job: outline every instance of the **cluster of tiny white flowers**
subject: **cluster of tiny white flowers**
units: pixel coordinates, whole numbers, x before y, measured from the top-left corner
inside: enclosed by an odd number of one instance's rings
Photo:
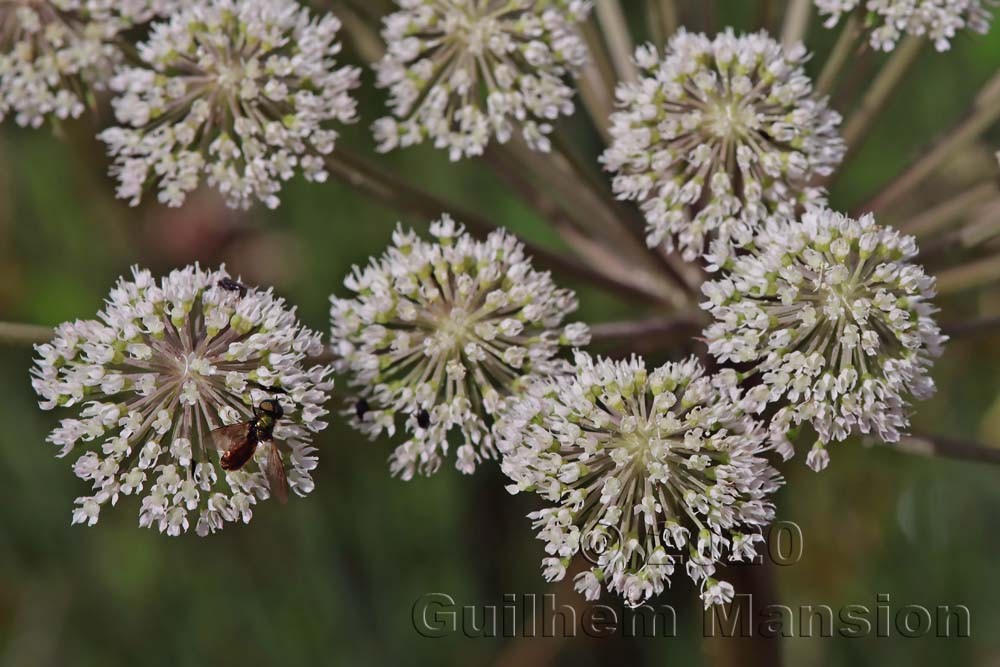
[[[244,295],[218,285],[226,271],[206,271],[195,266],[174,271],[157,283],[148,271],[133,269],[133,278],[119,280],[98,319],[60,324],[52,342],[38,346],[32,382],[43,409],[76,408],[79,417],[63,419],[49,437],[63,455],[78,454],[73,467],[76,476],[93,484],[93,495],[77,498],[72,522],[94,525],[104,504],[116,504],[122,494],[142,497],[139,524],[174,536],[188,530],[191,512],[200,536],[221,529],[226,521],[250,521],[254,505],[271,494],[263,472],[264,448],[258,450],[257,462],[220,475],[210,433],[214,428],[251,419],[254,407],[265,398],[278,399],[286,415],[273,428],[291,489],[301,496],[313,491],[311,472],[317,464],[311,436],[326,426],[322,419],[332,382],[330,366],[303,367],[304,357],[322,352],[321,336],[302,327],[284,301],[268,291],[248,289]],[[279,394],[261,388],[280,388]]]
[[[91,91],[103,88],[117,63],[122,59],[122,52],[116,40],[121,33],[167,9],[170,4],[164,0],[129,0],[112,3],[105,0],[2,0],[0,4],[0,122],[11,113],[18,125],[38,128],[49,115],[62,120],[81,116],[88,104]]]
[[[390,89],[390,106],[395,116],[378,120],[373,128],[381,151],[414,145],[430,137],[436,148],[447,149],[452,160],[481,154],[492,137],[504,144],[518,127],[527,143],[537,150],[548,151],[552,120],[573,113],[573,88],[563,80],[586,61],[586,48],[574,25],[585,19],[590,10],[590,0],[396,0],[401,10],[384,18],[383,36],[387,44],[387,55],[376,65],[378,86]]]
[[[887,52],[893,50],[904,34],[929,37],[938,51],[946,51],[958,31],[967,28],[983,34],[988,31],[992,17],[987,5],[997,4],[991,0],[814,0],[820,13],[828,17],[825,26],[832,27],[838,23],[842,15],[850,13],[860,6],[867,12],[866,23],[870,30],[869,40],[872,47]]]
[[[617,95],[620,109],[611,116],[612,144],[601,158],[608,170],[615,173],[613,187],[619,198],[638,201],[645,213],[649,245],[680,249],[689,261],[704,254],[714,239],[724,255],[728,246],[746,244],[761,221],[773,216],[791,217],[797,209],[823,201],[823,189],[810,184],[816,177],[830,174],[843,158],[845,146],[836,129],[841,117],[816,96],[802,66],[808,55],[800,43],[786,50],[764,32],[738,37],[730,29],[712,38],[682,31],[672,38],[662,59],[651,45],[638,48],[635,57],[644,74],[639,81],[619,84]]]
[[[546,579],[561,580],[573,555],[583,552],[591,566],[576,577],[575,588],[590,600],[598,599],[602,586],[621,595],[629,605],[638,605],[663,591],[676,567],[683,562],[688,575],[700,588],[706,606],[732,600],[733,586],[713,578],[718,562],[752,560],[762,539],[761,529],[773,519],[774,510],[767,498],[783,481],[764,456],[768,446],[767,430],[744,411],[735,371],[708,377],[695,359],[665,365],[648,374],[642,359],[615,362],[577,353],[575,374],[556,378],[513,400],[496,427],[497,446],[503,455],[502,469],[513,481],[510,492],[533,491],[556,505],[530,514],[549,555],[542,561]]]
[[[323,156],[333,151],[338,134],[329,124],[356,120],[356,104],[349,92],[359,85],[360,71],[353,67],[338,67],[335,58],[342,48],[336,38],[341,23],[332,15],[315,18],[294,0],[212,0],[187,5],[168,20],[154,25],[148,40],[139,46],[139,55],[146,67],[123,68],[111,81],[116,117],[123,127],[111,127],[100,134],[116,161],[112,170],[119,180],[117,195],[137,205],[146,187],[157,187],[159,202],[178,207],[204,176],[210,185],[219,189],[231,207],[247,208],[255,199],[276,208],[281,184],[300,171],[308,180],[322,182],[327,178]]]
[[[561,325],[564,318],[578,306],[573,292],[557,288],[548,273],[535,272],[519,241],[500,229],[478,242],[446,216],[431,226],[432,243],[397,228],[388,251],[363,269],[357,267],[344,283],[357,296],[347,299],[331,298],[332,344],[342,357],[343,370],[350,373],[365,408],[353,408],[355,426],[373,438],[384,431],[393,436],[399,419],[410,438],[390,456],[391,472],[409,480],[415,473],[434,474],[449,450],[449,434],[458,432],[455,468],[471,474],[480,458],[494,456],[491,426],[509,396],[539,378],[567,370],[568,362],[557,357],[560,346],[587,344],[590,331],[582,324]]]
[[[702,286],[708,300],[703,304],[717,320],[705,330],[710,352],[722,361],[755,364],[747,375],[759,375],[761,383],[751,391],[762,409],[767,402],[786,401],[772,421],[773,435],[781,441],[791,425],[809,422],[820,436],[806,460],[817,471],[828,465],[827,442],[844,440],[854,430],[894,443],[908,426],[908,396],[926,400],[935,390],[927,371],[945,341],[933,317],[934,279],[911,261],[918,254],[914,238],[877,225],[870,214],[855,220],[829,210],[812,210],[799,221],[774,222],[761,232],[750,253],[731,260],[721,278]]]

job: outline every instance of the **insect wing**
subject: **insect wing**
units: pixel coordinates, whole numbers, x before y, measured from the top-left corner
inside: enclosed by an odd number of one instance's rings
[[[210,434],[213,444],[216,449],[224,452],[230,450],[235,446],[243,443],[248,439],[250,432],[250,422],[244,422],[225,426],[212,430]]]
[[[269,446],[267,457],[264,468],[264,472],[273,495],[274,495],[281,504],[287,503],[289,488],[282,458],[276,443],[272,441]]]

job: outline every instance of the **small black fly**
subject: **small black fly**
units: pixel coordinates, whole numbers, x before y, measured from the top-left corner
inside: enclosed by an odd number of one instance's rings
[[[223,289],[233,292],[238,292],[241,298],[245,297],[248,292],[248,287],[245,285],[230,278],[226,277],[218,280],[218,286]]]

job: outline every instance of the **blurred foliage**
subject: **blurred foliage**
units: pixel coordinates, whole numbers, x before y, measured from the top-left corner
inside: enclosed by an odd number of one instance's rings
[[[413,601],[428,592],[447,592],[460,604],[501,605],[503,593],[544,593],[538,564],[543,553],[524,515],[536,506],[533,498],[508,498],[495,466],[465,477],[447,468],[435,477],[404,483],[387,476],[388,442],[367,442],[338,420],[320,437],[321,461],[315,494],[282,507],[264,502],[249,526],[231,526],[213,538],[170,538],[138,528],[135,499],[125,498],[92,529],[69,526],[72,502],[85,488],[44,439],[60,415],[38,412],[28,381],[31,351],[0,347],[0,467],[5,473],[0,528],[0,664],[28,667],[46,665],[410,664],[471,665],[522,654],[523,645],[508,639],[422,638],[411,627]],[[400,214],[339,184],[290,183],[278,211],[227,212],[210,193],[194,198],[182,210],[164,210],[151,201],[134,210],[115,200],[92,119],[47,132],[0,127],[0,319],[50,324],[95,314],[114,279],[136,263],[161,271],[193,261],[226,265],[252,283],[272,284],[298,306],[305,323],[326,331],[328,295],[339,290],[346,271],[383,247]],[[798,522],[804,530],[804,556],[795,566],[772,568],[779,600],[787,604],[870,605],[884,592],[893,605],[967,605],[972,615],[972,638],[787,639],[782,646],[789,665],[1000,665],[1000,607],[997,603],[1000,499],[999,471],[981,465],[917,458],[852,442],[834,447],[831,469],[817,477],[797,459],[784,467],[790,483],[778,496],[779,518]],[[833,206],[851,211],[910,161],[922,145],[956,120],[1000,63],[1000,28],[987,37],[961,35],[946,55],[927,50],[833,190]],[[934,432],[974,436],[1000,445],[1000,357],[993,337],[954,344],[936,370],[940,394],[919,408],[916,425]],[[380,163],[532,240],[558,245],[554,235],[479,163],[450,164],[440,153],[422,147],[378,159]],[[679,610],[677,638],[540,641],[519,663],[583,665],[613,662],[708,664],[696,597],[681,577],[663,601]],[[580,285],[582,318],[592,322],[643,316],[637,307]],[[746,0],[717,0],[715,22],[751,30],[767,13]],[[967,172],[997,167],[980,155],[969,167],[955,166],[923,189],[906,208],[920,210]],[[362,106],[365,121],[346,133],[344,145],[373,154],[366,123],[377,116],[383,98],[372,90],[368,71]],[[813,20],[807,42],[817,56],[809,66],[815,75],[836,35]],[[997,307],[996,300],[979,294],[943,311],[945,322]],[[862,91],[882,56],[851,64],[848,85]],[[570,127],[579,150],[595,155],[599,149],[585,122],[575,118]],[[645,18],[636,0],[623,0],[634,28],[641,35]],[[702,12],[688,10],[688,26],[701,28]],[[564,588],[558,603],[581,602]]]

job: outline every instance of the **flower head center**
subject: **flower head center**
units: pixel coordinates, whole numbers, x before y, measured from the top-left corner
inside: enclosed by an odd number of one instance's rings
[[[755,127],[756,121],[754,110],[737,100],[731,99],[727,100],[721,99],[708,106],[708,116],[706,128],[709,133],[720,139],[733,139],[744,135]]]
[[[472,337],[472,333],[473,319],[468,311],[464,308],[460,306],[453,306],[444,316],[440,317],[437,323],[438,330],[441,335],[452,341],[454,346],[461,347],[466,341]]]
[[[216,81],[219,89],[231,95],[235,95],[239,93],[243,81],[247,74],[246,69],[243,63],[236,60],[218,62],[216,66]]]

